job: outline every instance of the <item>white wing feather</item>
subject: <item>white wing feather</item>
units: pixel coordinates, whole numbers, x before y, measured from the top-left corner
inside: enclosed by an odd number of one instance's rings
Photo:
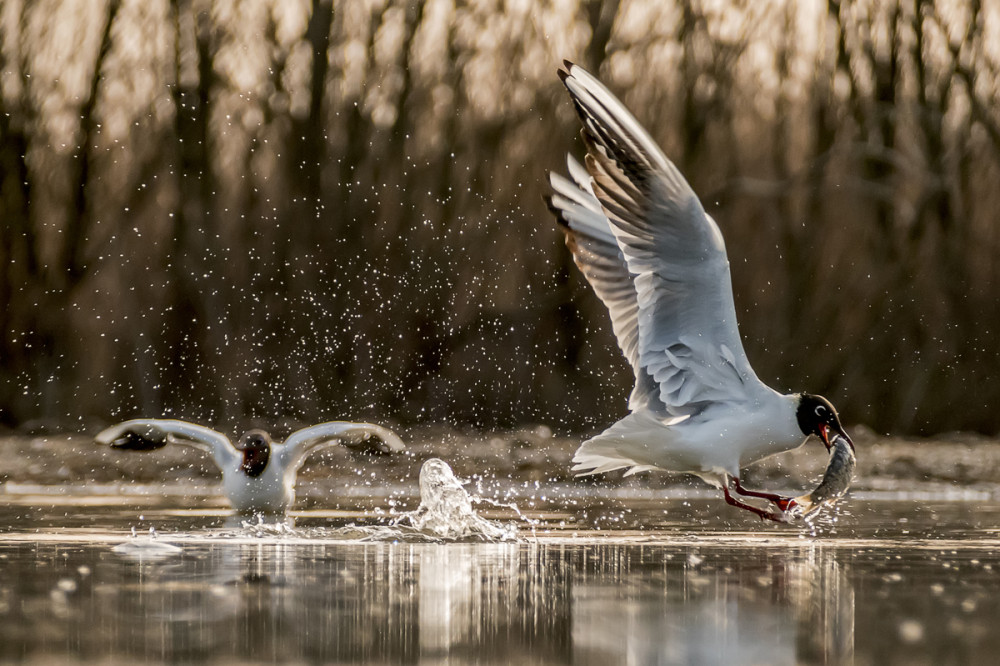
[[[294,473],[302,464],[308,455],[320,447],[338,444],[345,437],[361,435],[368,437],[377,437],[390,452],[401,452],[405,447],[401,439],[389,429],[375,424],[337,421],[324,423],[305,428],[295,432],[287,438],[283,445],[276,446],[274,454],[281,458],[282,468],[287,472]]]
[[[603,209],[591,189],[592,179],[583,166],[568,156],[568,167],[575,183],[555,173],[549,173],[553,194],[548,200],[549,207],[557,217],[566,236],[566,242],[578,267],[610,313],[612,328],[622,352],[632,367],[635,383],[628,407],[633,411],[648,406],[651,396],[655,396],[657,389],[652,377],[641,365],[639,357],[638,302],[633,280]]]
[[[758,390],[767,390],[756,376],[745,355],[738,330],[729,267],[722,235],[684,178],[626,108],[599,81],[577,66],[569,64],[563,79],[583,123],[588,150],[586,165],[593,189],[623,258],[627,274],[631,277],[636,299],[637,359],[633,364],[637,379],[636,394],[641,394],[645,374],[655,382],[663,413],[675,416],[698,414],[715,401],[744,400]],[[632,341],[618,337],[627,357]],[[556,187],[557,194],[564,194],[564,187]],[[588,221],[593,227],[596,223],[592,215]]]
[[[236,464],[240,456],[226,436],[209,428],[183,421],[166,419],[135,419],[118,424],[99,433],[95,438],[98,443],[108,445],[130,432],[149,438],[160,437],[172,444],[179,444],[195,448],[210,453],[215,463],[222,471]]]

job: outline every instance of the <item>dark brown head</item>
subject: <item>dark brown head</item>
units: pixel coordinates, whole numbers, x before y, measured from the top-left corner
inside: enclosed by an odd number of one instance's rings
[[[853,450],[854,444],[843,428],[836,410],[828,400],[821,396],[803,393],[800,397],[796,415],[799,427],[804,434],[819,436],[829,451],[831,445],[830,438],[832,433],[839,435],[847,441]]]
[[[262,474],[265,470],[269,461],[271,450],[271,441],[268,434],[261,430],[250,430],[243,435],[235,446],[236,450],[243,452],[243,458],[240,469],[249,476],[256,477]]]

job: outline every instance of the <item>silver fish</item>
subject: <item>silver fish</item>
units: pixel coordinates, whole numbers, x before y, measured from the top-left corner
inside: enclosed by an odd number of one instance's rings
[[[831,443],[831,456],[823,477],[819,485],[810,493],[792,499],[787,510],[788,513],[801,516],[809,516],[825,506],[832,505],[845,494],[852,480],[856,464],[855,451],[845,438],[837,436]]]

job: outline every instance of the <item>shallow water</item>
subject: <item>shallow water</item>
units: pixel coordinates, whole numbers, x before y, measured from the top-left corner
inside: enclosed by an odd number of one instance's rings
[[[391,527],[384,500],[370,499],[359,512],[295,512],[296,526],[241,526],[217,500],[171,492],[144,497],[95,494],[84,489],[8,488],[0,502],[0,660],[133,662],[258,660],[389,663],[774,664],[817,663],[899,664],[994,663],[1000,642],[1000,504],[994,492],[908,496],[897,493],[849,495],[836,516],[811,527],[764,524],[731,510],[716,498],[696,492],[658,499],[622,496],[588,497],[527,495],[514,498],[526,514],[480,504],[484,516],[518,525],[517,541],[497,543],[432,543]]]

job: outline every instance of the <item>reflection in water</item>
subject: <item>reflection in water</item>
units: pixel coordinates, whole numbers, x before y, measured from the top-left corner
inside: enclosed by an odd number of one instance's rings
[[[455,547],[431,546],[419,554],[418,626],[420,655],[425,657],[436,658],[473,646],[489,645],[492,651],[499,648],[496,641],[500,629],[505,629],[512,610],[516,608],[518,587],[518,545],[500,544],[481,547],[467,544]]]
[[[138,530],[139,538],[181,549],[159,559],[113,549],[125,538],[120,530],[98,530],[101,517],[74,514],[76,523],[57,512],[0,511],[0,525],[24,525],[24,531],[0,532],[0,660],[202,661],[253,660],[312,662],[586,664],[992,663],[1000,648],[1000,600],[995,593],[1000,567],[995,504],[921,503],[897,512],[891,504],[857,507],[852,531],[837,525],[818,537],[781,528],[737,530],[695,520],[647,534],[579,532],[574,538],[557,532],[514,543],[438,543],[356,540],[363,530],[332,526],[221,528],[211,521],[192,528],[191,518],[155,517],[161,528],[155,540]],[[637,512],[628,518],[651,525],[658,514]]]
[[[797,552],[740,550],[725,552],[694,550],[685,555],[664,556],[639,549],[639,561],[658,566],[639,567],[638,576],[632,560],[620,565],[621,553],[611,551],[610,571],[631,571],[626,587],[620,584],[623,575],[607,576],[606,580],[575,586],[573,597],[573,638],[576,661],[587,663],[682,663],[686,664],[757,663],[778,664],[811,661],[840,663],[852,657],[851,637],[854,617],[853,595],[848,581],[834,558],[835,551]]]
[[[788,568],[792,572],[789,597],[793,607],[797,610],[796,617],[797,630],[796,644],[798,656],[809,661],[829,662],[833,656],[836,662],[853,661],[854,653],[854,614],[855,598],[853,588],[841,564],[834,559],[831,552],[810,547],[803,554],[803,559],[790,561]]]
[[[422,661],[460,660],[478,655],[519,663],[716,663],[722,660],[745,663],[841,662],[852,658],[855,606],[850,569],[837,559],[844,551],[814,547],[778,549],[605,544],[528,544],[282,543],[271,540],[258,543],[184,543],[182,555],[168,560],[136,562],[117,557],[101,546],[68,547],[4,543],[3,599],[19,601],[0,607],[0,658],[61,654],[196,660],[232,655],[242,658],[331,660]],[[56,604],[59,585],[69,589]]]

